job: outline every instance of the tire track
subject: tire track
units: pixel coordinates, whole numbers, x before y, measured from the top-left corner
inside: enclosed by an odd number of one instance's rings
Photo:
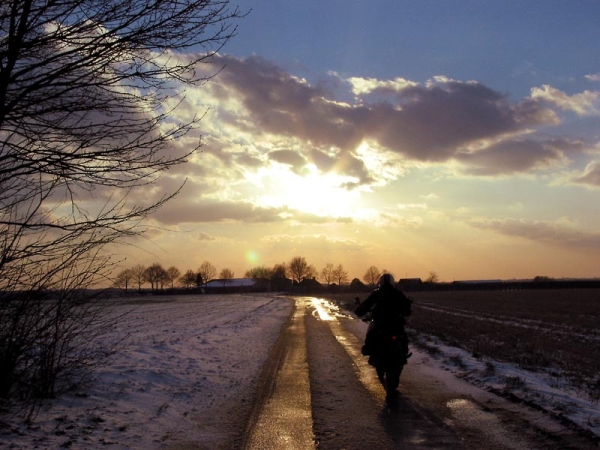
[[[255,409],[249,422],[245,440],[241,448],[249,450],[308,450],[315,447],[312,429],[311,399],[310,394],[306,353],[306,335],[304,323],[305,303],[296,301],[295,308],[274,347],[264,368]]]

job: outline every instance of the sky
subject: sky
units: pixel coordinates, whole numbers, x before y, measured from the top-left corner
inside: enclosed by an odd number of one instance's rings
[[[188,163],[168,172],[148,194],[158,197],[186,181],[181,193],[151,217],[149,231],[134,245],[121,248],[117,256],[126,258],[124,265],[159,263],[192,271],[208,260],[219,270],[229,267],[238,278],[254,266],[271,266],[301,255],[319,271],[328,263],[344,265],[350,279],[361,278],[371,265],[391,272],[398,278],[427,276],[434,271],[442,281],[477,279],[600,276],[600,92],[600,2],[590,1],[340,1],[243,0],[231,3],[251,12],[238,23],[237,34],[219,53],[213,64],[199,69],[209,74],[223,69],[207,83],[172,100],[177,120],[205,114],[198,129],[177,141],[174,148],[186,149],[201,140],[203,147]]]

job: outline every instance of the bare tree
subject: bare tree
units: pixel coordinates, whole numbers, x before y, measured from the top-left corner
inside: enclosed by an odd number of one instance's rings
[[[343,283],[347,282],[348,278],[348,272],[344,269],[342,264],[340,264],[333,270],[332,274],[333,278],[337,281],[338,286],[342,285]]]
[[[283,290],[287,289],[289,281],[288,276],[289,271],[287,265],[284,263],[275,264],[271,270],[270,278],[273,289],[278,290]]]
[[[216,277],[217,271],[216,267],[207,261],[204,261],[201,265],[197,272],[200,276],[203,284],[207,285],[206,284]]]
[[[197,276],[195,272],[191,270],[187,270],[181,278],[179,278],[179,283],[185,287],[188,288],[193,286],[196,285],[196,278]]]
[[[439,281],[439,277],[437,273],[434,271],[430,271],[428,276],[425,281],[425,282],[432,283],[436,283]]]
[[[138,291],[141,291],[141,288],[143,284],[147,281],[145,276],[145,272],[146,270],[145,266],[139,264],[131,268],[131,272],[133,281],[137,284],[138,288]]]
[[[175,281],[181,276],[181,272],[176,267],[172,266],[166,270],[166,277],[167,281],[171,283],[171,290],[172,288],[173,290]]]
[[[275,264],[271,272],[271,280],[279,280],[284,279],[286,278],[289,271],[287,266],[284,262],[279,264]]]
[[[382,273],[376,266],[372,266],[367,269],[367,270],[363,276],[363,280],[369,285],[376,285]]]
[[[266,280],[271,279],[273,271],[266,267],[262,266],[258,266],[248,270],[245,273],[245,277],[250,278],[254,280]]]
[[[115,279],[114,284],[115,286],[123,289],[127,292],[129,285],[133,278],[133,275],[131,269],[124,269],[119,273]]]
[[[334,267],[332,263],[327,263],[325,267],[322,269],[321,274],[321,278],[327,285],[331,285],[334,281],[335,277],[333,273],[334,271]]]
[[[234,277],[234,272],[227,268],[223,268],[220,273],[219,278],[223,280],[223,286],[225,286],[227,282],[233,279]]]
[[[318,275],[318,272],[316,268],[312,265],[308,265],[306,272],[304,276],[305,279],[316,279]]]
[[[312,275],[311,269],[306,261],[305,257],[296,256],[292,258],[289,264],[289,269],[292,279],[293,280],[298,283],[304,279]],[[313,266],[312,268],[312,272],[316,272]]]
[[[31,0],[4,2],[0,5],[0,293],[13,299],[41,298],[40,293],[53,292],[49,298],[58,316],[54,322],[54,347],[68,349],[63,332],[79,309],[80,301],[70,301],[83,289],[109,279],[114,265],[105,246],[142,232],[141,222],[178,191],[151,198],[140,195],[166,170],[185,161],[196,148],[181,150],[171,144],[198,124],[199,117],[179,121],[173,113],[187,87],[199,85],[213,75],[200,69],[235,33],[234,20],[240,17],[238,10],[230,10],[228,0]],[[3,392],[9,395],[20,369],[30,373],[39,369],[40,342],[30,339],[31,348],[10,348],[13,333],[27,329],[34,333],[39,327],[27,327],[19,320],[45,320],[43,309],[30,308],[24,316],[18,303],[1,302],[0,312],[0,364],[5,374]],[[17,364],[8,364],[15,351],[19,351]]]
[[[163,283],[167,276],[166,271],[160,264],[155,263],[145,269],[143,273],[144,279],[151,284],[151,290],[158,290],[159,286]]]

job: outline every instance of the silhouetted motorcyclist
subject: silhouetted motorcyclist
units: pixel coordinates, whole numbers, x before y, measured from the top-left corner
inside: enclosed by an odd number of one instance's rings
[[[380,278],[378,284],[378,288],[373,291],[365,301],[361,303],[356,307],[355,312],[358,316],[363,316],[372,311],[372,321],[367,332],[364,345],[362,351],[364,355],[370,355],[369,364],[375,366],[377,361],[377,351],[378,337],[381,332],[397,335],[403,347],[407,356],[408,354],[408,339],[404,327],[406,323],[405,317],[409,316],[412,312],[412,300],[407,297],[398,289],[394,286],[394,277],[390,274],[383,274]]]

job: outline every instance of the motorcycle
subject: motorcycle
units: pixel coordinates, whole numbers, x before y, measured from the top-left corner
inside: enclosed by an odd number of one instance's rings
[[[376,326],[369,313],[362,318],[362,320],[369,323],[369,327],[365,341],[361,351],[363,355],[369,356],[368,363],[375,368],[378,378],[386,391],[389,397],[397,395],[400,377],[404,367],[412,354],[408,348],[408,339],[404,327],[405,323],[404,319],[391,327]]]

